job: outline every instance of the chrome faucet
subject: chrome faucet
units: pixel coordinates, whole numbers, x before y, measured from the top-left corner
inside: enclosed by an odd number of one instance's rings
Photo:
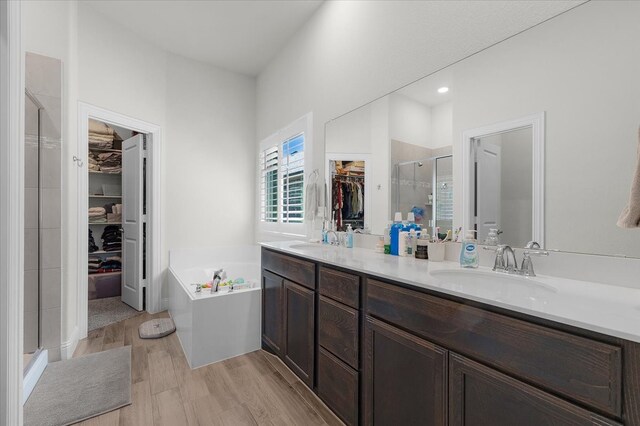
[[[506,260],[504,268],[507,273],[518,273],[518,267],[516,258],[514,250],[509,246],[505,245],[503,249],[503,253],[506,257]]]
[[[226,278],[227,275],[223,268],[218,270],[214,271],[213,279],[212,280],[211,293],[217,293],[219,289],[219,285],[222,280]]]
[[[340,243],[338,235],[336,231],[332,230],[331,230],[327,232],[327,242],[331,245],[339,245]],[[332,242],[330,236],[333,235],[334,239]]]
[[[522,263],[520,269],[518,266],[514,250],[509,245],[500,245],[495,248],[496,255],[494,263],[493,271],[515,274],[531,277],[535,277],[531,256],[548,256],[549,252],[540,249],[539,243],[531,241],[525,246]],[[485,249],[491,250],[494,248],[486,247]]]

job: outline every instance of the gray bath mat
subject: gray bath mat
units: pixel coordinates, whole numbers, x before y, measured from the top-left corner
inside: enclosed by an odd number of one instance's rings
[[[175,325],[171,318],[158,318],[142,323],[139,327],[139,334],[140,338],[145,339],[154,339],[161,338],[168,335],[176,331]]]
[[[69,425],[131,404],[131,346],[126,346],[71,359],[49,364],[45,370],[24,407],[24,426]]]

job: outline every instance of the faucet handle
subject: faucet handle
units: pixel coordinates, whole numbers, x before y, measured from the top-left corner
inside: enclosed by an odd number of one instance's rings
[[[494,271],[505,271],[506,267],[504,257],[504,251],[507,246],[505,245],[499,245],[494,247],[496,248],[484,246],[484,249],[488,250],[492,250],[496,252],[496,255],[493,268],[491,269]]]
[[[525,246],[524,248],[527,249],[539,249],[541,248],[538,242],[534,241],[529,241]]]
[[[521,271],[522,275],[530,277],[535,277],[536,275],[534,271],[533,264],[530,256],[548,256],[550,252],[542,250],[529,250],[525,249],[523,253],[523,258],[521,266]]]
[[[523,253],[523,256],[527,257],[532,256],[548,256],[549,254],[549,252],[545,250],[535,250],[525,249]]]

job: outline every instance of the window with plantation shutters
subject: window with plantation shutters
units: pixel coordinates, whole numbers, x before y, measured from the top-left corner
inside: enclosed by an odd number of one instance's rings
[[[282,191],[281,220],[282,223],[303,223],[304,215],[304,134],[300,134],[282,143],[281,182]]]
[[[300,119],[261,142],[258,157],[258,188],[259,224],[263,230],[274,232],[290,232],[299,233],[299,227],[304,224],[305,162],[305,151],[309,151],[309,135],[307,130],[310,126],[310,114]]]
[[[260,198],[261,202],[260,207],[260,215],[261,221],[268,222],[278,222],[278,201],[279,195],[278,186],[278,147],[274,146],[260,152],[260,173],[261,178],[260,193]]]

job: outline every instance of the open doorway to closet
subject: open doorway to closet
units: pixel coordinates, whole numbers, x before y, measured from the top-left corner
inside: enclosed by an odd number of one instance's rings
[[[79,172],[78,221],[78,338],[82,339],[91,331],[136,315],[142,311],[156,312],[161,309],[160,297],[159,222],[159,152],[160,132],[157,126],[85,104],[80,107],[77,163]]]
[[[144,282],[146,278],[145,257],[145,225],[146,204],[144,187],[145,177],[145,141],[148,136],[127,128],[89,118],[87,167],[88,174],[88,332],[134,316],[144,309]]]

